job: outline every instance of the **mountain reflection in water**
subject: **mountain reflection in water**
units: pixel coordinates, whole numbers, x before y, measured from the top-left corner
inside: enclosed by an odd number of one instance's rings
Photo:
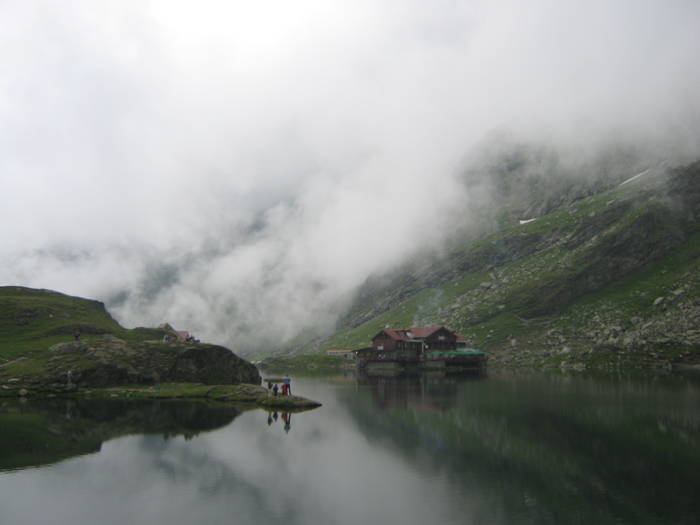
[[[700,390],[696,381],[680,377],[600,378],[528,374],[484,377],[424,375],[394,377],[348,376],[293,378],[297,393],[323,402],[321,409],[297,414],[256,410],[239,413],[194,404],[112,408],[74,406],[67,419],[66,406],[23,408],[25,417],[34,417],[74,443],[93,435],[103,440],[111,417],[117,438],[102,442],[100,451],[40,468],[0,473],[0,523],[116,523],[182,524],[188,523],[326,524],[389,523],[414,524],[437,521],[442,524],[577,523],[697,523],[700,507],[696,495],[700,474]],[[0,412],[1,436],[19,407],[6,405]],[[75,434],[62,434],[76,421]],[[44,458],[34,464],[50,463]]]
[[[103,441],[130,434],[161,434],[164,439],[180,435],[189,440],[201,432],[222,427],[232,422],[240,413],[237,407],[178,401],[146,401],[53,399],[33,401],[4,400],[0,405],[0,471],[49,464],[68,457],[100,451]]]

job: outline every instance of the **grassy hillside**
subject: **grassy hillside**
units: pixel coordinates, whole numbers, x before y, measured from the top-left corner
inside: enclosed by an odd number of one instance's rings
[[[203,383],[208,385],[250,383],[259,384],[261,378],[256,368],[224,347],[198,342],[182,342],[162,337],[174,334],[168,330],[143,328],[125,329],[112,319],[102,303],[78,297],[73,297],[47,290],[38,290],[19,287],[0,287],[0,397],[43,393],[70,393],[82,388],[98,388],[121,385],[168,383]],[[79,340],[73,340],[79,331]]]
[[[90,340],[98,335],[110,334],[128,341],[136,341],[162,338],[165,332],[157,329],[138,328],[131,330],[121,327],[109,314],[101,302],[62,294],[53,291],[10,286],[0,288],[0,364],[32,351],[41,351],[56,343],[72,340],[75,332],[80,331],[82,340]]]
[[[383,328],[442,323],[472,339],[476,347],[490,352],[495,361],[549,366],[567,364],[599,366],[666,364],[683,361],[695,362],[700,352],[700,225],[700,163],[666,173],[650,173],[634,181],[564,206],[531,222],[513,226],[464,246],[437,263],[369,283],[332,336],[320,342],[313,351],[329,348],[358,348],[370,344],[371,337]]]

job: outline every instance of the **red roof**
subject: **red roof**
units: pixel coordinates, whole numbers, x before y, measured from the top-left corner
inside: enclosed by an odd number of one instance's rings
[[[186,331],[180,331],[174,330],[174,331],[176,335],[179,340],[186,341],[190,336],[190,334]]]
[[[418,327],[414,327],[403,329],[387,329],[383,330],[391,339],[398,340],[424,339],[440,329],[444,328],[450,332],[456,334],[459,341],[460,336],[464,341],[464,338],[455,332],[453,332],[441,325],[431,325],[433,326]]]

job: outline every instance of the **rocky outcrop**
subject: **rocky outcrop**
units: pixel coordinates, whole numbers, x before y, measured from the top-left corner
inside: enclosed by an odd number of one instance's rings
[[[172,365],[164,374],[167,381],[180,382],[200,382],[206,384],[226,384],[249,383],[259,384],[261,379],[255,366],[240,358],[224,347],[209,345],[201,349],[202,344],[186,348],[179,352]]]
[[[271,410],[291,409],[300,411],[315,408],[322,406],[319,402],[301,397],[290,395],[282,395],[272,396],[268,395],[258,401],[258,404],[264,408]]]
[[[102,387],[126,385],[150,385],[168,382],[231,385],[243,383],[260,384],[261,379],[254,365],[238,357],[225,347],[192,341],[167,341],[173,330],[142,328],[127,329],[119,325],[109,314],[102,303],[93,300],[65,295],[54,291],[10,286],[0,288],[0,366],[0,397],[4,391],[12,393],[24,388],[29,392],[47,391],[52,392],[71,391],[84,387]],[[53,344],[62,338],[65,342]]]
[[[700,368],[700,298],[688,292],[693,288],[697,289],[699,279],[686,276],[690,284],[669,290],[666,294],[648,300],[653,310],[645,316],[637,315],[628,316],[613,302],[599,304],[597,310],[576,323],[563,322],[553,323],[532,332],[526,337],[511,340],[513,345],[505,345],[492,354],[492,362],[496,365],[557,367],[578,369],[632,367],[679,369],[687,367]]]
[[[23,357],[0,366],[0,382],[39,386],[57,390],[68,390],[80,387],[101,387],[134,384],[152,384],[164,382],[188,382],[208,384],[232,384],[245,383],[260,384],[261,378],[255,366],[239,357],[224,347],[208,344],[145,342],[128,342],[107,334],[99,339],[88,342],[74,341],[53,345],[48,351],[38,355]]]

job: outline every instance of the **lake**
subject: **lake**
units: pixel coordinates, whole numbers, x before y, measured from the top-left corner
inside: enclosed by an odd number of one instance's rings
[[[700,522],[700,381],[685,376],[573,376],[532,373],[493,373],[488,376],[417,375],[397,377],[346,375],[292,378],[293,392],[322,402],[322,408],[302,413],[271,413],[186,402],[92,402],[59,400],[33,401],[0,400],[0,525],[120,524],[402,524],[695,524]]]

